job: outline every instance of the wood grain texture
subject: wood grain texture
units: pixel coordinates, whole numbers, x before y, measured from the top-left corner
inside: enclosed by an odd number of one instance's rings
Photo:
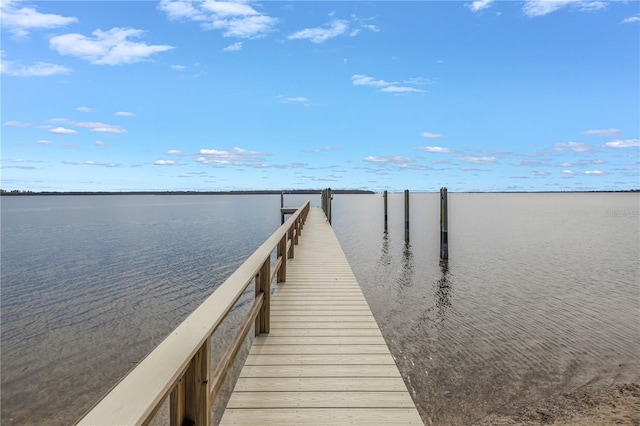
[[[311,209],[293,259],[287,261],[287,280],[276,285],[271,301],[271,332],[256,337],[221,421],[221,425],[234,424],[321,425],[360,424],[409,425],[422,423],[411,397],[334,233],[320,209]]]

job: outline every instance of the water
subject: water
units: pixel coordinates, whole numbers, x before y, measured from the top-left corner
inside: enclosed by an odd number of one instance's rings
[[[586,385],[638,380],[640,344],[639,194],[610,194],[449,194],[449,262],[439,263],[438,194],[411,194],[411,242],[405,245],[402,194],[389,195],[389,231],[384,233],[381,195],[334,195],[333,226],[426,424],[467,424],[485,416]],[[2,424],[71,424],[151,350],[279,226],[279,196],[148,196],[2,197]],[[287,205],[299,205],[310,196],[286,196]],[[318,195],[310,197],[317,206]]]
[[[359,203],[334,203],[334,227],[385,337],[426,423],[439,424],[469,424],[493,412],[512,413],[514,409],[584,386],[638,380],[640,369],[640,247],[639,194],[449,194],[449,262],[439,263],[439,194],[412,195],[410,208],[411,224],[410,244],[404,242],[403,195],[392,195],[389,210],[389,232],[384,234],[382,200],[361,198]]]

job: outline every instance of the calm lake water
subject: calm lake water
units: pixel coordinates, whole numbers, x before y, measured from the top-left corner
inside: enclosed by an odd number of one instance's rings
[[[587,193],[583,194],[449,194],[449,262],[439,262],[439,194],[411,194],[411,242],[404,243],[403,194],[390,194],[388,232],[384,233],[382,195],[335,195],[333,207],[333,226],[426,424],[469,424],[491,413],[502,413],[585,386],[638,381],[640,368],[640,193]],[[2,198],[1,267],[2,424],[72,424],[156,345],[242,263],[280,224],[280,196],[35,196]],[[320,196],[286,196],[286,205],[299,205],[309,198],[318,206]]]

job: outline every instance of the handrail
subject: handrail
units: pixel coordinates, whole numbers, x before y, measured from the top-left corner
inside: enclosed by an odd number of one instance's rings
[[[79,421],[78,425],[142,425],[150,421],[166,397],[170,395],[170,419],[172,425],[181,425],[186,422],[201,425],[210,425],[211,410],[221,384],[226,376],[254,318],[256,334],[269,331],[270,287],[273,278],[277,277],[278,282],[286,281],[286,259],[292,257],[311,204],[307,201],[256,250],[230,277],[174,330],[126,376],[90,411]],[[255,280],[256,298],[254,305],[222,359],[223,366],[216,368],[215,383],[210,380],[211,372],[209,357],[211,336],[233,307],[250,283]],[[273,275],[270,270],[273,250],[278,250]]]

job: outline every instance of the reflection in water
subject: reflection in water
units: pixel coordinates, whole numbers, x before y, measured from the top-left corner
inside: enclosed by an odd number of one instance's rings
[[[614,383],[637,383],[640,360],[637,313],[639,296],[637,263],[640,232],[637,221],[604,216],[601,205],[638,202],[638,194],[584,194],[450,194],[457,207],[449,213],[456,232],[456,256],[438,264],[438,227],[431,220],[413,221],[411,246],[405,244],[400,218],[381,239],[379,215],[365,215],[363,211],[378,209],[379,198],[363,196],[341,198],[343,212],[333,225],[390,349],[426,425],[497,424],[492,416],[504,414],[520,420],[521,407],[539,408],[567,393]],[[416,194],[415,200],[426,218],[438,217],[439,194]],[[402,212],[402,196],[391,197],[398,212]],[[517,424],[511,418],[502,424]]]
[[[410,242],[405,242],[402,259],[401,265],[400,276],[398,280],[399,286],[399,293],[401,293],[404,288],[413,286],[414,268],[414,260],[412,248]]]
[[[389,253],[389,236],[387,232],[385,231],[383,235],[383,238],[381,248],[381,253],[379,263],[380,266],[387,266],[391,264],[391,257]]]
[[[440,265],[441,275],[440,279],[435,282],[435,302],[436,304],[438,317],[440,321],[444,321],[446,318],[446,312],[451,306],[451,287],[448,260],[446,259],[440,259]]]

